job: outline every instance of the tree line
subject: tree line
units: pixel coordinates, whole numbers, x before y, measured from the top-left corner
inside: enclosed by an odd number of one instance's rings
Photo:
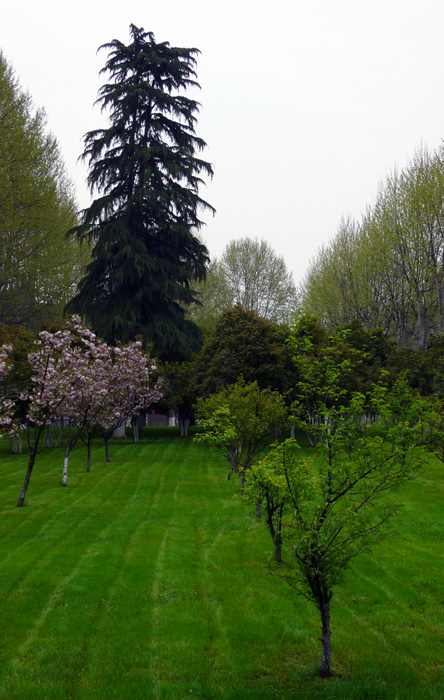
[[[308,313],[317,313],[324,324],[331,328],[359,319],[366,329],[381,328],[388,337],[395,339],[400,347],[426,348],[431,336],[442,335],[444,325],[444,146],[434,149],[420,148],[406,167],[387,176],[380,186],[376,199],[359,221],[349,218],[342,220],[331,243],[321,248],[311,262],[302,286],[303,306]]]
[[[30,95],[21,88],[12,68],[0,50],[0,323],[20,325],[37,332],[41,318],[51,320],[62,317],[64,306],[72,298],[89,257],[88,246],[79,244],[75,239],[66,240],[66,233],[77,221],[77,207],[72,184],[67,176],[57,141],[47,129],[46,116],[42,109],[34,109]]]

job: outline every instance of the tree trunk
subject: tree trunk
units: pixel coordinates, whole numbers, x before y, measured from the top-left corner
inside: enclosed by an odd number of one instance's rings
[[[233,453],[229,452],[227,458],[231,466],[231,469],[227,477],[227,480],[230,480],[233,473],[238,473],[238,465],[237,458]]]
[[[104,440],[105,450],[106,462],[110,462],[109,445],[109,441],[107,437],[105,437]]]
[[[270,511],[267,518],[267,525],[269,529],[273,542],[275,546],[275,560],[278,564],[282,562],[281,549],[282,551],[282,543],[281,530],[280,532],[281,525],[279,524],[279,528],[278,532],[275,531],[272,514]],[[282,507],[280,510],[280,519],[282,519]]]
[[[26,494],[35,460],[35,454],[32,454],[28,463],[28,466],[23,486],[18,500],[17,507],[23,507]]]
[[[424,303],[420,303],[417,313],[415,328],[415,349],[424,349],[426,348],[429,336],[429,325],[428,327],[426,308]]]
[[[331,674],[330,670],[331,660],[331,642],[330,619],[330,608],[328,599],[320,601],[318,606],[321,614],[322,632],[321,640],[322,648],[322,655],[320,671],[320,675],[322,678],[329,677]]]
[[[47,448],[52,448],[53,444],[53,442],[54,424],[52,423],[46,427],[45,437],[44,442],[44,447]]]
[[[133,427],[133,440],[134,444],[138,444],[139,440],[139,432],[138,417],[137,417],[132,421]]]
[[[63,470],[62,481],[62,486],[66,487],[67,486],[68,478],[68,468],[69,456],[71,445],[70,440],[68,440],[68,441],[65,453]]]
[[[290,435],[291,439],[295,439],[295,424],[296,423],[292,422],[290,424]]]
[[[261,509],[262,499],[259,495],[256,502],[256,518],[261,518],[262,516]]]
[[[183,437],[188,437],[188,432],[190,423],[190,419],[188,418],[179,418],[180,432],[180,436]]]
[[[34,446],[30,455],[26,474],[23,486],[18,500],[17,507],[23,507],[26,495],[27,490],[31,476],[37,453],[40,439],[43,428],[44,427],[40,427],[36,429],[34,437]]]
[[[19,432],[16,437],[10,438],[10,442],[11,450],[13,454],[22,454],[22,442],[21,433]]]
[[[60,421],[60,432],[55,446],[56,448],[63,444],[64,430],[64,418],[63,415]]]

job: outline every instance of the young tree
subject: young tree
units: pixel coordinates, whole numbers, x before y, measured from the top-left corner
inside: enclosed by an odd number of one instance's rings
[[[207,440],[225,453],[230,465],[229,479],[233,472],[238,473],[244,485],[246,472],[264,448],[268,448],[268,444],[272,436],[285,425],[287,418],[287,410],[283,398],[275,391],[268,389],[261,390],[256,382],[246,384],[242,379],[235,384],[204,400],[199,400],[197,404],[197,412],[200,417],[198,424],[205,429],[204,433],[196,436],[195,440]]]
[[[18,508],[23,506],[32,472],[34,467],[42,434],[46,427],[63,414],[62,406],[71,400],[82,375],[82,366],[73,367],[71,353],[73,338],[70,327],[52,333],[45,331],[41,332],[35,343],[35,351],[29,354],[29,359],[32,369],[32,377],[33,387],[31,391],[24,393],[21,397],[23,401],[29,401],[28,422],[34,429],[34,437],[30,449],[30,454],[24,482],[18,501]]]
[[[368,550],[382,534],[398,507],[388,496],[406,480],[415,476],[424,464],[424,454],[418,452],[417,446],[421,439],[421,425],[418,421],[416,401],[405,382],[399,382],[390,395],[382,384],[375,386],[370,399],[370,412],[364,394],[355,393],[346,405],[339,403],[319,406],[321,420],[315,427],[306,417],[306,430],[323,434],[311,457],[301,453],[295,441],[287,441],[270,452],[248,475],[251,490],[272,501],[268,509],[267,523],[276,548],[283,541],[295,565],[274,572],[316,605],[320,613],[322,653],[320,676],[330,676],[331,654],[330,604],[334,593],[354,558],[360,553]],[[378,415],[376,424],[364,416],[370,413]]]
[[[195,69],[197,50],[171,47],[168,42],[156,43],[153,33],[130,25],[131,43],[127,46],[115,39],[102,47],[109,50],[108,60],[102,72],[110,74],[110,81],[101,88],[97,102],[109,113],[110,126],[86,133],[83,159],[88,160],[90,168],[88,182],[92,192],[96,190],[101,193],[82,214],[82,224],[70,231],[80,239],[87,238],[93,242],[92,260],[75,296],[67,307],[85,316],[99,335],[109,342],[128,342],[140,334],[146,342],[153,343],[155,352],[175,356],[198,344],[200,332],[196,325],[186,318],[186,307],[196,300],[190,283],[204,278],[208,261],[207,250],[195,235],[203,223],[199,217],[200,210],[215,210],[197,193],[202,181],[200,174],[212,176],[212,166],[196,156],[207,144],[194,133],[199,103],[181,94],[181,90],[197,86]]]
[[[109,448],[109,440],[116,429],[132,418],[135,442],[138,441],[137,417],[151,405],[161,399],[162,377],[156,377],[158,368],[148,354],[143,352],[140,341],[133,341],[122,347],[109,348],[111,360],[103,384],[107,389],[106,400],[102,397],[101,404],[88,423],[90,428],[96,430],[104,440],[105,444],[106,461],[110,461]]]

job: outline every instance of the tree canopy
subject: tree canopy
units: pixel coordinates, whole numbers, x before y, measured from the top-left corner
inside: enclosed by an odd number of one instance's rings
[[[444,328],[444,277],[442,272],[444,256],[444,147],[433,152],[423,149],[417,151],[408,166],[389,175],[381,185],[373,206],[369,207],[361,221],[343,220],[332,243],[320,249],[310,266],[303,285],[303,304],[306,311],[319,314],[321,320],[330,328],[345,324],[357,318],[368,330],[380,327],[387,336],[395,338],[401,347],[425,348],[431,335],[440,335]]]
[[[298,311],[299,295],[291,273],[287,269],[284,258],[276,253],[267,241],[245,237],[228,243],[219,259],[215,259],[210,266],[206,280],[198,286],[201,304],[192,308],[192,318],[206,329],[213,326],[221,312],[238,304],[248,311],[255,311],[259,316],[277,323],[288,323],[293,315]]]
[[[222,313],[213,330],[209,333],[195,362],[195,372],[199,383],[201,395],[207,396],[235,383],[242,376],[246,382],[256,381],[261,389],[270,388],[285,393],[291,386],[294,376],[294,366],[291,359],[291,351],[286,341],[289,330],[260,317],[253,311],[248,311],[237,305],[232,309],[228,309]]]
[[[176,357],[199,343],[200,333],[196,325],[186,317],[186,307],[196,300],[191,282],[204,279],[208,260],[207,250],[195,235],[203,223],[199,217],[201,211],[214,209],[197,193],[203,176],[212,176],[213,166],[196,155],[205,148],[206,143],[195,135],[196,114],[200,103],[181,94],[185,89],[197,87],[195,68],[198,49],[171,47],[168,42],[156,43],[154,34],[130,25],[131,42],[127,45],[116,39],[102,46],[110,53],[102,73],[108,74],[110,81],[101,87],[97,102],[109,117],[109,126],[86,133],[83,158],[89,162],[88,185],[100,194],[82,214],[82,224],[71,231],[80,239],[87,238],[93,242],[92,260],[75,296],[67,307],[84,315],[96,331],[109,342],[130,340],[139,335],[155,346],[156,350]]]
[[[0,323],[22,325],[36,331],[42,318],[53,319],[62,316],[64,306],[72,296],[89,257],[88,247],[73,239],[66,241],[65,232],[76,223],[76,204],[71,183],[67,177],[57,141],[46,129],[46,118],[43,110],[34,110],[30,95],[23,91],[4,55],[0,51]]]

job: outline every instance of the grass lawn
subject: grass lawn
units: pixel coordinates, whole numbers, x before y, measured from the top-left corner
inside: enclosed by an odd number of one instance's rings
[[[25,508],[15,508],[25,474],[26,456],[11,456],[6,440],[0,441],[0,697],[9,700],[113,699],[134,700],[193,698],[200,700],[330,700],[417,700],[444,697],[444,467],[436,462],[424,475],[404,487],[399,497],[406,505],[387,539],[370,554],[360,556],[332,603],[333,679],[322,681],[316,677],[320,654],[318,610],[266,570],[267,555],[273,548],[263,523],[255,520],[253,509],[235,498],[239,482],[227,482],[223,457],[206,445],[180,439],[174,429],[145,429],[138,444],[111,444],[111,463],[106,464],[100,440],[93,446],[91,474],[86,474],[86,452],[79,446],[71,455],[68,488],[61,488],[63,449],[42,450],[32,476]]]

